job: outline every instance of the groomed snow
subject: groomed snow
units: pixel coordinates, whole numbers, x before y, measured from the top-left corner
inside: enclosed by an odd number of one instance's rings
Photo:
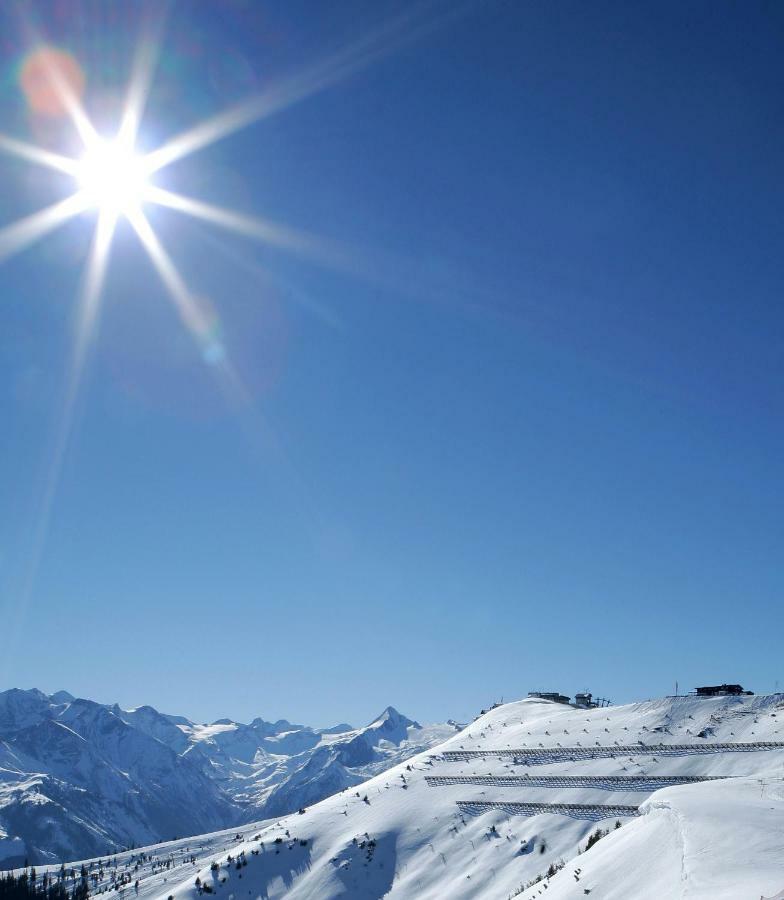
[[[781,778],[738,778],[714,783],[674,787],[660,790],[643,804],[643,816],[607,836],[549,880],[547,890],[540,884],[520,895],[520,900],[543,896],[551,900],[566,900],[587,895],[604,900],[661,900],[665,898],[688,898],[692,900],[757,900],[781,895],[784,890],[784,785]]]

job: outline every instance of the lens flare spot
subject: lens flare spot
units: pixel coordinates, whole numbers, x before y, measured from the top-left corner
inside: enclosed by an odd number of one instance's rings
[[[69,112],[69,99],[79,101],[83,95],[85,84],[85,75],[77,60],[69,52],[52,47],[46,46],[32,51],[23,62],[20,75],[20,85],[30,109],[37,114],[50,117],[61,117]]]
[[[194,331],[199,343],[204,361],[211,365],[217,365],[224,361],[226,354],[223,339],[223,331],[219,316],[213,304],[205,297],[194,297],[195,314]]]

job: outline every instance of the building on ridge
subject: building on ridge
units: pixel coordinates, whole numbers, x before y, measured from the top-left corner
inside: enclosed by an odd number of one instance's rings
[[[726,684],[697,687],[695,692],[698,697],[729,696],[753,695],[753,691],[744,690],[740,684]]]

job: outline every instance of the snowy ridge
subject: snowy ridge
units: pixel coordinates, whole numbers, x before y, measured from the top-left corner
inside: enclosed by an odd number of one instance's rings
[[[273,723],[257,718],[247,725],[224,718],[210,724],[197,724],[184,717],[162,714],[149,705],[128,710],[75,698],[65,690],[49,696],[37,690],[0,692],[0,869],[18,865],[26,859],[35,864],[110,853],[120,848],[150,844],[175,835],[194,834],[291,812],[357,783],[455,734],[455,725],[421,726],[389,707],[365,729],[341,725],[321,731],[282,720]]]
[[[584,710],[537,700],[523,700],[491,710],[433,752],[428,750],[366,781],[295,814],[247,827],[235,834],[212,834],[152,849],[158,864],[126,854],[117,859],[117,872],[133,871],[142,897],[201,898],[206,888],[219,896],[329,900],[333,898],[485,898],[584,897],[586,893],[607,900],[690,898],[749,900],[774,896],[784,888],[784,783],[782,777],[783,695],[731,698],[670,698],[605,709]],[[558,750],[558,741],[629,748],[649,734],[678,745],[753,743],[766,746],[741,753],[722,751],[665,756],[622,751],[605,757],[548,761],[537,764],[536,777],[563,780],[557,783],[466,782],[462,779],[525,777],[525,767],[501,751],[529,747]],[[584,852],[597,823],[574,815],[586,806],[610,815],[599,824],[610,833]],[[470,750],[487,751],[471,760],[450,758],[449,753]],[[659,789],[654,779],[680,779],[676,786]],[[161,872],[159,861],[170,858],[170,868]],[[627,782],[612,779],[636,778],[632,792]],[[467,803],[475,807],[469,815],[461,807]],[[434,784],[433,778],[461,779]]]

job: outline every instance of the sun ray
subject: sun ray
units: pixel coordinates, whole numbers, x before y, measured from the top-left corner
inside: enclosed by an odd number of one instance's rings
[[[75,160],[5,135],[0,134],[0,149],[7,153],[37,164],[71,175],[75,173],[77,166]]]
[[[254,401],[253,395],[228,357],[224,355],[213,369],[226,398],[238,413],[238,420],[251,446],[274,452],[288,488],[297,499],[297,512],[302,516],[303,526],[316,535],[318,529],[313,526],[321,517],[310,487],[293,465],[286,447]],[[200,334],[206,323],[186,284],[143,213],[137,210],[127,216],[138,235],[161,279],[195,340],[200,343]]]
[[[0,230],[0,262],[14,255],[85,210],[89,204],[87,198],[81,193],[75,193],[64,199]]]
[[[310,488],[293,465],[284,444],[254,401],[253,395],[228,357],[224,354],[214,369],[218,382],[228,401],[238,411],[240,423],[247,436],[251,446],[265,448],[274,452],[289,489],[298,500],[298,510],[303,519],[303,525],[315,534],[316,530],[312,524],[321,518]],[[200,344],[202,329],[208,324],[179,272],[166,251],[143,212],[136,211],[129,214],[128,218],[146,250],[164,285],[171,296],[183,320],[196,341]]]
[[[86,269],[78,316],[76,337],[74,362],[77,372],[77,385],[88,347],[94,331],[103,285],[105,278],[111,244],[118,216],[110,211],[104,211],[99,215],[90,255]]]
[[[210,321],[192,295],[182,277],[152,228],[144,213],[138,209],[127,214],[128,219],[140,239],[171,298],[184,324],[202,350],[205,336],[210,332]],[[220,359],[215,361],[217,370],[221,376],[221,386],[229,392],[231,400],[243,407],[252,407],[252,396],[227,356],[223,354]]]
[[[206,203],[151,185],[144,196],[147,201],[193,216],[244,236],[289,251],[295,252],[333,267],[341,267],[343,260],[348,258],[348,254],[335,244],[315,236],[264,218],[246,215],[221,207]]]
[[[97,223],[82,283],[75,325],[76,332],[64,395],[56,419],[54,434],[43,476],[43,484],[37,507],[30,551],[26,559],[16,611],[16,620],[11,627],[20,634],[35,584],[47,540],[55,500],[66,455],[72,434],[90,341],[93,333],[107,266],[109,252],[115,221],[109,214],[102,214]]]
[[[137,46],[118,135],[118,140],[128,146],[135,145],[141,118],[148,99],[154,71],[158,61],[164,22],[163,15],[158,15],[155,21],[147,27]]]
[[[184,324],[195,335],[203,325],[199,312],[182,277],[158,238],[145,215],[139,209],[128,213],[128,218],[151,259],[159,275],[170,295]]]
[[[98,139],[98,135],[86,113],[79,99],[55,66],[49,66],[48,70],[50,79],[64,106],[76,130],[84,145],[88,146]]]
[[[436,4],[428,3],[388,21],[348,46],[273,85],[267,89],[232,108],[209,119],[175,137],[147,156],[151,173],[205,147],[257,121],[289,107],[346,79],[402,46],[417,39],[440,24],[446,16],[454,15],[457,10],[449,10],[436,17],[427,15]]]

